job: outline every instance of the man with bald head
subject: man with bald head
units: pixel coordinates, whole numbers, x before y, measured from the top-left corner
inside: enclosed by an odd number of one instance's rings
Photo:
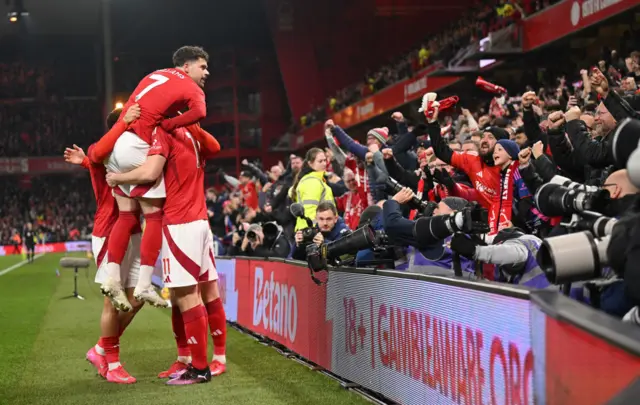
[[[618,217],[624,214],[624,212],[631,210],[633,204],[640,190],[631,183],[626,169],[622,169],[609,174],[601,188],[608,190],[612,200],[604,214],[611,217]]]

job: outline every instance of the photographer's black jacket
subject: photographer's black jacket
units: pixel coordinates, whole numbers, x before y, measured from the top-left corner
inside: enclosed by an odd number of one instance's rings
[[[287,258],[290,252],[290,246],[288,241],[284,235],[280,234],[275,241],[265,241],[262,245],[258,246],[254,250],[249,244],[244,252],[240,249],[241,243],[236,246],[231,246],[226,254],[230,256],[243,256],[263,258],[270,257]]]

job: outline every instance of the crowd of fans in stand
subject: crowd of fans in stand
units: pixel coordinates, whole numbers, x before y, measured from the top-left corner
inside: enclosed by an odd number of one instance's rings
[[[367,223],[385,232],[392,242],[404,248],[410,270],[420,272],[422,266],[441,267],[444,275],[451,272],[451,251],[460,254],[463,267],[469,277],[479,277],[474,264],[481,260],[485,266],[480,277],[535,288],[559,288],[550,283],[533,258],[545,238],[566,232],[560,224],[561,218],[545,215],[536,204],[533,195],[557,174],[607,191],[610,199],[602,214],[616,218],[632,210],[639,189],[631,183],[624,168],[615,164],[609,147],[616,127],[626,118],[640,119],[640,97],[637,84],[640,79],[640,52],[625,52],[607,51],[607,57],[592,67],[587,66],[572,77],[558,77],[554,84],[529,86],[507,99],[505,89],[487,82],[482,88],[496,93],[490,103],[470,111],[457,105],[457,98],[442,99],[425,96],[422,107],[425,117],[421,122],[408,122],[399,111],[392,114],[397,134],[391,136],[388,128],[372,128],[368,133],[366,146],[357,142],[331,120],[325,122],[326,148],[312,148],[303,156],[291,155],[287,164],[280,163],[266,170],[244,160],[244,170],[237,179],[224,174],[228,187],[223,192],[207,189],[210,222],[225,254],[231,255],[306,258],[304,244],[330,242]],[[432,230],[419,229],[415,207],[407,206],[413,196],[432,203],[432,218],[449,214],[466,234],[471,229],[456,214],[481,207],[487,209],[489,220],[486,230],[496,245],[481,246],[469,238],[450,235],[426,247],[423,241],[432,239]],[[614,299],[599,304],[606,312],[622,317],[640,302],[640,294],[633,295],[621,285],[619,268],[625,264],[618,262],[616,271],[603,271],[607,291]],[[314,219],[317,231],[312,241],[305,240],[301,231],[307,227],[305,220],[293,218],[288,209],[293,202],[302,203],[306,217]],[[584,283],[574,283],[571,295],[584,300]],[[387,184],[388,177],[396,180],[406,188],[392,193]],[[522,265],[517,272],[500,258],[502,253]],[[444,247],[450,251],[430,257],[429,253]],[[359,252],[356,260],[365,260],[372,252]],[[512,253],[498,250],[504,246]]]
[[[435,63],[446,63],[462,48],[487,36],[490,32],[494,32],[520,20],[557,2],[556,0],[517,0],[513,1],[501,0],[483,0],[466,10],[464,15],[453,23],[449,29],[437,34],[431,35],[417,48],[373,72],[367,72],[362,81],[337,91],[335,95],[327,99],[323,105],[317,106],[300,118],[299,123],[295,123],[292,128],[293,132],[300,128],[304,128],[326,119],[332,114],[395,83],[408,78]]]
[[[17,60],[9,63],[0,63],[0,158],[46,156],[60,156],[67,145],[84,144],[101,136],[103,127],[99,104],[95,100],[87,97],[65,98],[59,90],[70,77],[57,75],[59,71],[50,63],[33,63]],[[9,176],[3,177],[3,187],[0,193],[0,244],[11,245],[20,242],[27,222],[32,224],[39,243],[88,239],[92,230],[95,205],[91,194],[84,192],[92,187],[87,179],[77,180],[62,176],[21,177]]]
[[[50,100],[46,102],[33,102],[4,104],[0,105],[0,157],[30,156],[52,156],[59,155],[66,145],[77,143],[83,144],[99,137],[102,132],[102,120],[100,116],[100,109],[96,101],[79,100],[69,101],[62,101]]]
[[[71,178],[67,175],[34,176],[32,179],[8,177],[3,180],[3,186],[0,192],[0,245],[13,245],[19,238],[15,235],[22,235],[27,223],[31,223],[38,239],[37,243],[60,242],[75,240],[89,240],[93,226],[93,216],[95,212],[95,203],[92,193],[87,193],[91,188],[90,180],[83,176],[76,178]]]
[[[29,63],[17,61],[10,63],[0,63],[0,157],[35,156],[54,156],[60,154],[66,145],[85,142],[99,137],[103,129],[100,107],[95,99],[88,97],[65,98],[59,90],[69,80],[68,75],[54,73],[55,68],[43,63]]]

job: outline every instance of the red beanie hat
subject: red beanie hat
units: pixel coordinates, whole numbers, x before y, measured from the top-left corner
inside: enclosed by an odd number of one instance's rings
[[[386,144],[387,141],[389,136],[389,131],[387,127],[384,127],[380,128],[374,128],[370,130],[367,134],[367,136],[371,136],[377,139],[380,143],[385,144]]]

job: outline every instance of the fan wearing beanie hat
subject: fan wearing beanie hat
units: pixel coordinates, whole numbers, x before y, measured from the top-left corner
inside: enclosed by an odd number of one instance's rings
[[[509,133],[505,130],[501,128],[494,126],[489,126],[482,130],[483,134],[480,143],[479,155],[490,165],[493,165],[493,160],[492,158],[493,152],[496,142],[502,139],[509,139]]]
[[[370,140],[378,141],[380,143],[380,147],[386,144],[389,137],[389,130],[386,126],[381,128],[374,128],[370,130],[367,134],[367,143],[368,145]]]
[[[500,193],[497,200],[495,200],[490,209],[489,222],[494,234],[501,229],[511,226],[512,221],[518,226],[533,232],[533,228],[545,221],[537,212],[529,201],[532,197],[519,171],[519,161],[518,157],[520,149],[516,142],[505,139],[501,139],[496,142],[493,155],[495,166],[500,168]],[[512,209],[517,206],[517,211]]]
[[[496,144],[493,155],[495,166],[503,168],[503,169],[510,164],[512,160],[518,161],[518,156],[520,149],[517,143],[513,141],[505,139],[499,139]]]

